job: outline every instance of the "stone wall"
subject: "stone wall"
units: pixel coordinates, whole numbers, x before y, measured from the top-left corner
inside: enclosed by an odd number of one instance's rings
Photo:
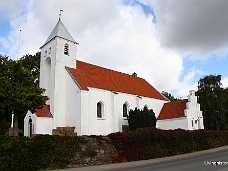
[[[76,154],[75,157],[69,166],[70,167],[79,167],[92,165],[96,165],[112,163],[114,158],[115,159],[118,155],[118,153],[112,144],[109,138],[107,137],[103,137],[87,136],[84,136],[80,137],[80,149],[79,153]]]
[[[75,136],[78,135],[74,132],[75,128],[76,127],[57,127],[57,128],[52,130],[52,135],[67,136]]]

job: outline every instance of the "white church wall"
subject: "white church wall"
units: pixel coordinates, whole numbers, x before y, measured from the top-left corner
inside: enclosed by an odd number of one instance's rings
[[[67,67],[76,68],[76,59],[77,45],[74,43],[70,41],[60,38],[55,38],[57,39],[56,48],[56,62],[60,63],[64,65],[64,67],[67,66]],[[69,48],[69,55],[65,55],[64,52],[64,45],[67,44],[68,44]]]
[[[81,117],[81,128],[79,136],[80,135],[89,135],[89,120],[88,122],[89,115],[88,117],[89,113],[89,110],[90,106],[88,106],[89,102],[88,102],[89,100],[88,95],[89,97],[88,93],[89,95],[89,91],[83,90],[81,90],[81,115],[80,113]]]
[[[33,129],[32,127],[33,133],[31,134],[50,134],[51,136],[52,132],[53,122],[53,118],[45,117],[38,117],[34,114],[33,114],[29,111],[28,111],[24,119],[24,136],[29,136],[29,120],[31,117],[32,121],[32,125]]]
[[[163,106],[167,101],[123,93],[117,92],[113,92],[96,88],[89,88],[89,91],[84,90],[80,90],[76,83],[67,71],[65,67],[76,68],[76,58],[77,46],[72,37],[64,27],[60,19],[58,24],[52,32],[50,36],[54,38],[41,47],[40,76],[40,80],[39,84],[41,88],[45,88],[46,90],[44,94],[49,97],[48,103],[50,106],[50,111],[54,118],[38,117],[29,111],[24,119],[24,132],[25,136],[29,136],[29,118],[32,119],[34,134],[51,134],[53,129],[57,127],[62,127],[75,126],[78,135],[90,135],[94,134],[99,135],[105,135],[114,132],[122,131],[122,125],[128,125],[128,121],[123,116],[123,104],[128,103],[128,110],[137,108],[142,109],[146,106],[155,112],[157,118]],[[203,129],[203,116],[196,98],[194,91],[190,91],[190,95],[188,97],[189,102],[187,103],[187,107],[185,111],[185,117],[157,121],[157,127],[163,129],[175,129],[179,128],[186,129]],[[97,103],[100,102],[104,105],[102,118],[97,118]],[[67,43],[68,47],[68,55],[63,53]]]
[[[42,89],[43,88],[47,90],[44,92],[45,96],[46,94],[49,98],[53,96],[51,94],[52,92],[50,91],[53,87],[52,83],[54,83],[54,79],[53,81],[54,75],[54,69],[56,46],[56,41],[52,41],[50,42],[41,48],[41,52],[40,69],[40,74],[39,85]],[[49,99],[48,103],[52,100],[50,99]],[[50,63],[52,65],[49,65],[49,61]]]
[[[47,134],[51,135],[52,134],[53,122],[53,118],[45,117],[37,117],[36,122],[36,129],[35,134]]]
[[[186,104],[186,109],[184,110],[185,116],[186,117],[178,118],[168,119],[162,120],[158,120],[157,123],[156,127],[162,129],[176,129],[178,128],[190,130],[203,129],[204,129],[203,119],[202,112],[200,109],[200,105],[197,101],[197,96],[195,96],[195,93],[192,89],[188,97],[188,101]]]
[[[149,109],[153,109],[157,117],[163,105],[166,101],[143,97],[139,97],[135,95],[117,92],[113,92],[105,90],[94,88],[89,88],[89,91],[81,91],[81,134],[100,134],[105,135],[114,132],[122,131],[122,125],[128,125],[128,121],[123,116],[123,104],[126,103],[128,104],[129,110],[137,108],[143,109],[146,104]],[[97,118],[97,105],[100,100],[104,105],[104,119]]]
[[[66,97],[66,89],[67,91],[66,78],[68,73],[67,72],[63,65],[63,64],[57,62],[55,65],[55,86],[53,89],[54,91],[53,106],[50,107],[53,108],[54,128],[59,127],[66,127],[66,102],[67,98]]]
[[[200,109],[200,105],[197,101],[197,96],[195,96],[195,92],[194,91],[190,91],[190,93],[188,97],[188,101],[186,105],[185,115],[188,119],[188,126],[189,130],[202,129],[204,129],[203,120],[202,111]]]
[[[33,114],[29,111],[28,111],[24,119],[24,136],[29,136],[29,120],[31,117],[32,121],[33,130],[34,132],[32,133],[36,133],[37,118],[35,114]]]
[[[139,108],[139,98],[137,96],[124,93],[122,93],[118,92],[118,94],[114,94],[114,114],[112,115],[115,115],[116,122],[114,126],[113,132],[123,131],[122,130],[122,126],[124,125],[128,125],[128,123],[127,119],[123,117],[123,106],[126,102],[128,105],[128,110],[134,110],[135,108]]]
[[[54,119],[53,128],[60,127],[64,127],[68,126],[66,115],[68,109],[67,106],[68,101],[67,100],[67,87],[69,82],[67,81],[69,73],[67,72],[65,67],[76,67],[76,44],[73,43],[61,38],[54,38],[56,39],[52,41],[57,43],[53,45],[55,46],[52,48],[55,49],[55,55],[54,53],[52,57],[51,80],[52,84],[51,85],[51,89],[52,93],[50,95],[50,101],[51,107],[50,109]],[[64,52],[64,46],[66,42],[69,46],[69,55],[65,55]]]
[[[81,94],[82,103],[81,105],[82,109],[81,118],[81,134],[92,135],[104,135],[108,134],[112,132],[113,121],[112,116],[112,99],[111,101],[112,96],[112,92],[107,91],[99,89],[90,88],[89,91],[82,91]],[[102,102],[104,106],[103,117],[101,118],[97,118],[97,104],[98,102]]]
[[[72,78],[71,78],[70,74],[68,74],[66,80],[66,126],[73,127],[75,127],[75,133],[76,131],[79,136],[81,133],[81,93],[79,88]]]
[[[188,126],[188,119],[186,117],[183,117],[179,118],[169,119],[161,120],[157,120],[156,127],[156,128],[161,129],[167,130],[172,129],[178,129],[178,128],[187,130],[189,129]]]

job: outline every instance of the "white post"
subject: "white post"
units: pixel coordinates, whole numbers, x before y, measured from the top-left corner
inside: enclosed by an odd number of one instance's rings
[[[14,126],[14,113],[12,113],[11,126],[12,129]]]

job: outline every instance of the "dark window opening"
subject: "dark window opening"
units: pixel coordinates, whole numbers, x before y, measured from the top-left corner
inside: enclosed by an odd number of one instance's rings
[[[32,119],[30,117],[29,122],[29,137],[32,137]]]
[[[128,106],[125,102],[125,104],[123,104],[123,117],[127,117],[128,115]]]
[[[99,102],[97,104],[97,118],[102,118],[102,104],[103,103]]]
[[[69,45],[66,43],[64,46],[64,53],[65,55],[69,55]]]

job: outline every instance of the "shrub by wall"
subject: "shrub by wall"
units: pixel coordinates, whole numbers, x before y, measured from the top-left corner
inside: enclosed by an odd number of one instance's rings
[[[179,129],[177,130],[161,130],[150,128],[142,128],[144,129],[139,129],[132,131],[121,133],[114,133],[109,135],[115,148],[119,151],[119,160],[126,161],[130,161],[155,158],[157,157],[161,157],[179,154],[196,151],[210,149],[208,148],[213,148],[225,145],[228,145],[228,131],[213,131],[205,130],[187,131]]]
[[[138,128],[152,127],[155,128],[156,126],[156,121],[155,112],[154,114],[153,110],[149,109],[146,107],[144,107],[143,110],[142,110],[135,108],[134,110],[130,110],[129,113],[128,119],[129,129],[134,130]]]
[[[73,160],[74,156],[78,150],[78,137],[70,137],[50,136],[46,136],[36,136],[30,139],[23,137],[17,138],[13,138],[5,136],[0,136],[0,171],[30,171],[43,169],[50,168],[64,168]]]
[[[36,136],[30,139],[23,137],[15,138],[4,136],[0,136],[0,171],[29,171],[60,168],[71,167],[76,167],[101,164],[105,164],[115,162],[129,161],[147,159],[167,156],[212,148],[225,145],[228,145],[228,131],[215,131],[199,130],[195,131],[175,130],[161,130],[150,128],[142,128],[127,132],[110,134],[108,137],[104,136],[93,136],[71,137],[52,136],[44,135]]]

